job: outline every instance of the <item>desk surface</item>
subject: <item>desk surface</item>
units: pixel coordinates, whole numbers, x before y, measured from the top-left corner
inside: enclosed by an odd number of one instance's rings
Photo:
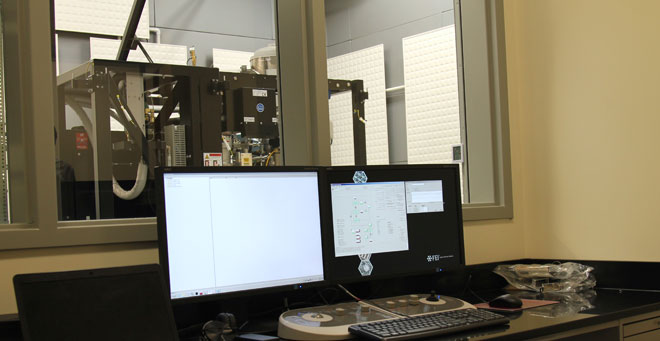
[[[660,310],[660,292],[626,291],[599,289],[594,291],[592,295],[583,295],[578,298],[568,298],[557,304],[529,309],[509,316],[511,323],[507,326],[482,329],[472,332],[450,335],[443,339],[433,338],[435,340],[455,340],[468,337],[472,340],[523,340],[601,324],[632,316]],[[4,340],[20,340],[19,326],[16,320],[12,322],[0,322],[0,333],[5,338],[0,338]],[[494,291],[490,293],[480,293],[486,300],[503,293],[500,291]],[[527,298],[539,298],[531,293],[516,293]],[[473,297],[464,299],[473,303],[480,302]],[[547,293],[544,298],[549,299],[558,299]]]
[[[632,316],[660,310],[660,292],[623,291],[599,289],[594,291],[592,295],[587,295],[572,301],[568,298],[558,304],[529,309],[509,316],[511,320],[509,326],[487,329],[460,335],[468,337],[472,340],[524,340],[601,324]],[[456,339],[457,335],[453,335],[445,340],[451,340]],[[546,294],[544,298],[555,299],[547,297],[553,294]],[[526,298],[531,298],[532,294],[527,294]]]

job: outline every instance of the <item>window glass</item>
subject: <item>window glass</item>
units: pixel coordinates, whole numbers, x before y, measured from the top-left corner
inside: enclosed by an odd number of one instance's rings
[[[21,78],[19,72],[19,39],[18,14],[19,3],[15,1],[0,1],[0,156],[0,223],[24,223],[29,222],[27,202],[27,172],[24,135],[24,124],[21,114]]]
[[[351,107],[350,95],[332,93],[329,106],[333,138],[331,148],[333,165],[360,164],[356,154],[362,148],[366,149],[366,160],[368,164],[446,163],[463,162],[464,120],[459,105],[459,78],[461,74],[457,61],[461,55],[457,52],[454,0],[414,0],[410,1],[382,0],[344,1],[325,0],[326,38],[328,65],[328,77],[363,81],[368,98],[360,115],[364,120],[355,121],[356,112]],[[354,131],[364,130],[366,142],[362,146]],[[463,189],[468,187],[463,175]],[[329,84],[332,92],[332,80]]]
[[[4,77],[4,54],[4,21],[1,14],[0,16],[0,223],[9,223],[9,208],[8,173],[8,143],[7,136],[6,113],[6,107],[4,97],[4,90],[5,86]],[[2,6],[2,2],[0,2],[0,7]]]
[[[158,166],[204,166],[215,167],[231,165],[258,166],[281,165],[279,96],[278,91],[278,58],[276,40],[275,2],[271,0],[213,0],[186,2],[172,0],[146,1],[134,32],[136,40],[125,61],[116,61],[133,2],[128,0],[110,9],[100,0],[76,1],[55,1],[55,30],[57,46],[57,109],[55,113],[59,220],[76,220],[147,217],[154,216],[153,169]]]

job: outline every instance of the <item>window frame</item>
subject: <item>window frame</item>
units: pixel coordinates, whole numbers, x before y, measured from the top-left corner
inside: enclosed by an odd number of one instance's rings
[[[459,96],[462,117],[465,117],[465,153],[469,203],[463,205],[463,217],[464,221],[506,219],[513,219],[513,206],[507,84],[505,38],[503,8],[503,0],[486,0],[474,1],[454,0],[457,43],[461,57],[458,62],[458,68],[463,77],[459,77],[459,87],[463,90]]]
[[[51,1],[37,0],[10,0],[3,2],[16,11],[16,30],[5,33],[6,41],[15,41],[16,48],[5,56],[5,68],[14,67],[16,77],[6,84],[17,89],[15,108],[22,112],[16,126],[21,139],[12,143],[19,143],[22,148],[18,156],[24,158],[24,163],[12,164],[25,188],[25,198],[19,198],[11,204],[21,205],[25,212],[25,223],[0,224],[0,250],[149,241],[156,240],[156,218],[117,219],[80,221],[58,221],[53,130],[55,103],[55,58],[53,49]],[[286,165],[330,165],[329,122],[327,95],[327,66],[325,44],[325,11],[323,1],[291,0],[276,0],[277,43],[280,62],[279,82],[282,109],[288,113],[282,117],[284,156]],[[481,44],[475,55],[486,54],[488,62],[487,73],[488,85],[480,89],[466,88],[464,95],[481,92],[485,97],[480,110],[468,110],[466,135],[469,142],[466,157],[470,166],[467,172],[472,182],[484,176],[492,178],[494,203],[464,204],[464,220],[513,218],[510,160],[502,0],[476,2],[480,15],[474,20],[457,10],[457,35],[465,48],[465,38],[475,34],[481,34]],[[483,124],[487,122],[487,138],[469,128],[471,124]],[[460,61],[460,69],[475,62],[469,54]],[[481,76],[464,72],[467,84],[479,84],[469,80]],[[466,2],[455,0],[455,8],[461,8]],[[468,108],[476,107],[469,96]],[[474,196],[473,191],[475,186],[470,186],[470,195]]]

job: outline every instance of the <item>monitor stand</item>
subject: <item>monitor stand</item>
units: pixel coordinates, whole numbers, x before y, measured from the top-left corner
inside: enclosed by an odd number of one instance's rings
[[[443,296],[437,301],[429,301],[425,297],[429,295],[421,294],[417,295],[406,295],[356,302],[350,302],[331,305],[305,308],[287,311],[279,316],[278,334],[280,338],[292,340],[340,340],[354,337],[347,332],[350,325],[374,321],[396,318],[400,316],[387,311],[388,310],[405,315],[418,315],[435,312],[469,308],[475,308],[471,304],[455,298]]]

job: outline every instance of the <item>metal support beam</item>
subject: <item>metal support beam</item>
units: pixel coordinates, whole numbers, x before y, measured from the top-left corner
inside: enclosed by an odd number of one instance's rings
[[[135,35],[139,22],[146,0],[135,0],[127,23],[125,29],[116,58],[119,61],[126,61],[130,50],[136,48],[135,41]]]

